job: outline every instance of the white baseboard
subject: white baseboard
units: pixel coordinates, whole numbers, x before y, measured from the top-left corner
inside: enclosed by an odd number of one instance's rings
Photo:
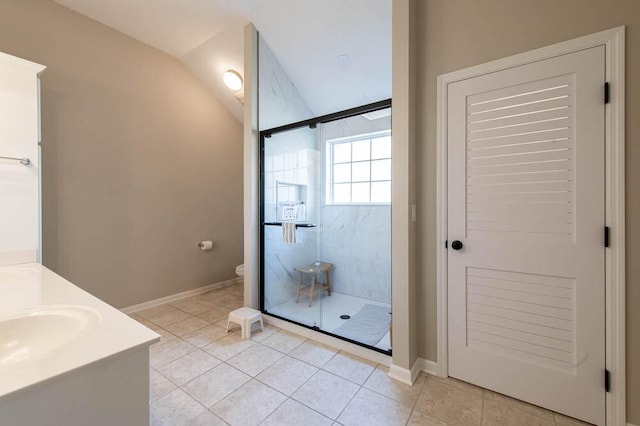
[[[264,314],[264,318],[266,323],[323,344],[348,353],[368,360],[372,362],[386,366],[391,365],[391,357],[389,356],[343,340],[333,337],[299,325]]]
[[[430,375],[439,376],[439,372],[438,365],[437,363],[423,358],[419,358],[416,360],[416,364],[419,364],[419,370]]]
[[[437,363],[421,358],[417,358],[410,370],[393,364],[390,366],[388,375],[392,378],[406,384],[412,385],[417,379],[420,372],[424,372],[433,375],[437,375],[438,370]]]
[[[242,282],[242,278],[239,277],[221,282],[212,284],[183,292],[135,305],[119,309],[126,314],[131,314],[143,310],[151,308],[186,298],[205,293],[212,290],[229,286],[237,283]]]
[[[38,256],[37,249],[26,249],[28,250],[6,251],[0,251],[0,266],[5,266],[22,264],[38,262]]]
[[[400,381],[400,382],[408,385],[412,385],[414,381],[413,382],[412,375],[412,371],[394,364],[389,365],[389,371],[388,376],[395,380]]]
[[[627,426],[636,426],[634,424],[628,423],[627,422]]]

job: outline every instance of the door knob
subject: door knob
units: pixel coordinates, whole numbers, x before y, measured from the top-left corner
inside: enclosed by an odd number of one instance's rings
[[[455,250],[459,250],[462,249],[463,245],[463,243],[462,242],[458,240],[454,240],[451,244],[451,248]]]

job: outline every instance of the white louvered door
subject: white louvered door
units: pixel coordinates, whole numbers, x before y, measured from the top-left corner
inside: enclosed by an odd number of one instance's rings
[[[605,47],[598,47],[453,83],[448,86],[448,273],[449,375],[595,424],[605,424],[604,370],[605,366],[604,253],[603,236],[605,221],[604,129],[605,111],[603,92],[605,77]],[[462,249],[454,250],[451,246],[454,239],[462,243]]]

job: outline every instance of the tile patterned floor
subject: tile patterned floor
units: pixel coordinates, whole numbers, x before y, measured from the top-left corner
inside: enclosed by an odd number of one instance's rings
[[[228,312],[242,305],[242,287],[235,285],[136,313],[132,317],[161,334],[163,340],[151,347],[151,424],[168,426],[259,425],[347,425],[434,425],[496,425],[569,426],[586,424],[535,406],[453,379],[444,379],[421,374],[413,387],[393,381],[387,375],[387,368],[267,325],[264,331],[254,330],[251,340],[242,340],[237,326],[227,335],[225,329]]]

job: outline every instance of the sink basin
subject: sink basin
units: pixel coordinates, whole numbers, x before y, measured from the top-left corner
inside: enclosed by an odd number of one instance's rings
[[[39,359],[55,350],[68,344],[100,322],[100,314],[93,309],[87,307],[72,305],[55,305],[53,306],[46,306],[14,312],[0,317],[0,373],[19,364]]]

